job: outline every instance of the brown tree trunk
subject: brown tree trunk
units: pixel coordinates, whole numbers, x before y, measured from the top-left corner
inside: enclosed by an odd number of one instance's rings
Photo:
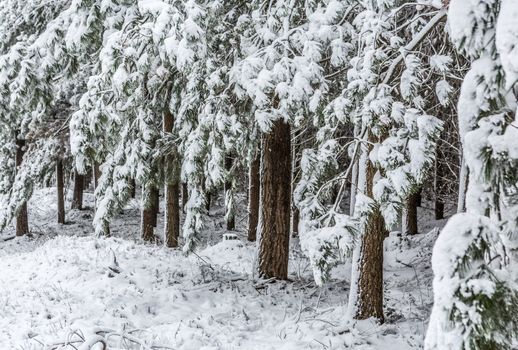
[[[188,199],[188,185],[185,181],[183,184],[182,182],[182,210],[185,214],[185,209],[187,205]]]
[[[135,198],[136,194],[136,186],[137,188],[136,182],[134,178],[130,179],[130,196],[131,198]]]
[[[248,225],[248,240],[252,242],[256,241],[257,235],[257,228],[259,217],[260,191],[260,161],[261,153],[258,148],[257,154],[253,161],[251,162],[249,172],[249,202]]]
[[[153,192],[157,190],[152,187],[147,187],[147,185],[142,194],[142,203],[141,226],[141,236],[144,241],[151,242],[155,241],[154,231],[154,227],[153,222],[156,217],[155,213],[154,204]]]
[[[350,302],[353,312],[352,316],[356,319],[365,319],[373,317],[380,322],[384,322],[383,305],[383,244],[386,233],[384,220],[378,207],[374,207],[367,220],[359,245],[355,251],[353,261],[353,266],[354,290],[351,289]],[[359,162],[359,166],[358,191],[362,191],[372,199],[373,182],[376,170],[368,158],[368,154],[373,146],[369,146],[363,150]],[[361,175],[366,176],[361,181]]]
[[[93,168],[93,174],[94,190],[96,190],[99,184],[99,180],[101,176],[100,166],[99,163],[95,162]]]
[[[417,191],[416,192],[416,206],[421,207],[422,207],[423,196],[422,194],[423,192],[422,187],[419,187]]]
[[[29,233],[28,217],[27,204],[25,201],[20,207],[16,217],[16,236],[28,235]],[[25,150],[24,151],[25,144],[25,140],[21,140],[17,138],[16,141],[17,150],[16,151],[15,162],[17,170],[22,163],[23,157]]]
[[[291,223],[292,227],[291,229],[292,233],[292,237],[298,237],[298,228],[300,220],[300,213],[299,209],[295,206],[294,205],[292,212],[292,219]]]
[[[226,224],[227,230],[231,231],[235,229],[235,216],[233,210],[233,208],[229,208],[229,201],[231,200],[230,196],[232,195],[231,190],[232,192],[232,182],[227,175],[227,179],[224,184],[225,200],[225,206],[227,211],[231,211],[226,213]],[[225,168],[227,173],[231,170],[233,163],[233,159],[228,154],[225,158]]]
[[[291,163],[292,159],[290,125],[281,120],[276,120],[273,124],[270,132],[264,136],[261,167],[262,165],[260,218],[259,272],[262,277],[268,278],[287,279],[288,271],[291,200]]]
[[[64,182],[63,167],[63,163],[61,159],[56,162],[56,177],[57,199],[57,203],[58,223],[65,224],[65,211],[64,188]]]
[[[417,210],[418,200],[419,196],[417,192],[409,195],[407,199],[406,206],[406,215],[404,215],[406,220],[405,225],[405,232],[403,233],[410,235],[414,235],[418,233],[418,225]]]
[[[150,190],[150,197],[151,201],[150,205],[150,209],[152,212],[152,223],[153,227],[157,228],[157,223],[159,211],[159,191],[157,187],[151,185]]]
[[[83,201],[84,179],[84,175],[79,174],[76,169],[74,172],[74,186],[72,204],[71,208],[74,209],[82,210],[83,206]]]
[[[442,180],[443,172],[441,159],[440,157],[436,157],[435,167],[434,186],[435,203],[434,207],[435,219],[438,220],[444,219],[444,203],[441,199],[442,191]]]
[[[179,175],[177,169],[175,155],[168,155],[165,161],[165,167],[166,181],[164,193],[165,201],[164,235],[167,247],[178,247],[178,241],[180,230],[179,184]],[[173,129],[174,119],[172,114],[168,108],[165,108],[163,118],[163,129],[164,133],[171,133]]]

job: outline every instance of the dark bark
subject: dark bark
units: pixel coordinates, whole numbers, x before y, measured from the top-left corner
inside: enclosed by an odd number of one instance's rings
[[[180,205],[179,199],[180,195],[179,186],[179,176],[176,164],[176,158],[174,154],[166,156],[165,167],[166,181],[164,193],[165,203],[164,233],[167,247],[178,247],[178,240],[180,232]],[[169,109],[165,107],[163,118],[163,127],[164,133],[171,133],[173,129],[174,118]]]
[[[260,190],[260,161],[261,157],[260,150],[258,150],[255,159],[251,162],[249,172],[249,202],[248,225],[248,241],[256,241],[257,235],[257,227],[259,219]]]
[[[292,212],[292,219],[291,223],[292,227],[291,229],[292,233],[292,237],[298,237],[298,228],[300,220],[300,213],[299,209],[295,206],[294,205]]]
[[[157,223],[159,211],[159,191],[157,187],[155,186],[151,186],[150,189],[150,197],[151,201],[150,205],[150,209],[152,212],[152,223],[153,227],[157,228]]]
[[[56,163],[56,177],[57,199],[57,203],[58,223],[65,224],[65,210],[64,187],[63,163],[60,159],[59,159]]]
[[[410,235],[414,235],[418,233],[418,223],[417,219],[418,213],[417,214],[418,198],[418,193],[411,193],[407,199],[406,206],[406,213],[405,217],[406,221],[405,226],[405,232],[403,233]]]
[[[100,166],[99,163],[95,162],[93,168],[93,176],[94,190],[96,190],[99,184],[99,180],[101,176]]]
[[[148,189],[144,189],[142,196],[142,201],[141,228],[141,236],[144,241],[151,242],[155,241],[153,220],[154,221],[156,217],[156,212],[154,208],[154,203],[153,192],[157,190],[152,187]]]
[[[28,217],[27,204],[25,201],[20,207],[17,214],[16,219],[16,236],[28,235],[29,233]],[[21,140],[17,138],[16,143],[17,148],[16,151],[15,162],[17,170],[22,163],[24,152],[25,154],[25,140]]]
[[[419,187],[416,193],[416,204],[418,207],[422,207],[423,195],[422,196],[423,190],[422,192],[422,187]]]
[[[292,161],[290,125],[281,120],[276,120],[273,124],[270,132],[264,135],[261,167],[262,166],[260,215],[261,215],[259,254],[259,272],[262,277],[267,278],[287,279],[288,271],[291,200],[291,159]]]
[[[229,213],[226,213],[226,224],[227,230],[231,231],[235,229],[235,216],[233,212]],[[227,175],[227,180],[224,185],[225,199],[226,202],[228,200],[232,190],[232,182]],[[227,155],[225,158],[225,168],[227,172],[228,173],[231,169],[233,164],[233,160],[231,156]],[[228,207],[228,203],[225,203],[226,209],[226,210],[230,209]]]
[[[74,209],[82,210],[83,208],[83,202],[84,180],[84,175],[80,174],[75,169],[74,174],[74,186],[72,204],[71,208]]]
[[[442,189],[443,163],[441,158],[437,155],[435,164],[434,189],[435,201],[434,205],[434,209],[435,219],[438,220],[444,219],[444,203],[441,196],[442,194]]]
[[[136,186],[137,188],[136,182],[134,178],[133,178],[129,180],[130,186],[130,196],[131,198],[135,198],[136,194]]]

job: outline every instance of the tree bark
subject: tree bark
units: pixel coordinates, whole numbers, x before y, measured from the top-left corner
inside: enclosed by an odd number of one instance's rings
[[[159,211],[159,191],[157,187],[153,185],[151,186],[150,187],[150,197],[151,201],[150,205],[150,209],[152,212],[152,223],[153,227],[157,228],[157,223]]]
[[[20,207],[17,214],[16,219],[16,236],[21,236],[30,234],[29,233],[28,216],[27,204],[25,201]],[[21,140],[17,138],[16,141],[16,147],[17,145],[15,161],[17,172],[22,163],[23,157],[25,151],[24,149],[25,145],[25,140]]]
[[[58,224],[65,224],[65,211],[64,188],[64,181],[63,168],[63,164],[62,160],[57,160],[56,165],[56,178],[57,198],[57,202]]]
[[[73,197],[72,204],[71,208],[74,209],[82,210],[83,208],[83,202],[84,180],[84,175],[80,174],[75,169],[74,174],[74,184]]]
[[[259,219],[260,191],[260,161],[261,153],[259,148],[256,156],[253,160],[250,165],[249,174],[249,201],[248,224],[248,241],[252,242],[256,241],[257,235],[257,227]]]
[[[100,166],[99,163],[95,162],[93,168],[93,174],[94,190],[96,190],[99,184],[99,180],[101,176]]]
[[[225,169],[227,172],[227,179],[224,185],[225,199],[226,219],[226,224],[227,230],[231,231],[235,230],[235,216],[232,208],[230,208],[230,204],[232,193],[232,181],[228,177],[228,173],[231,169],[233,164],[233,158],[228,154],[225,158]]]
[[[164,234],[167,247],[178,247],[178,240],[180,232],[180,211],[179,198],[180,194],[179,187],[179,176],[176,164],[176,158],[174,154],[166,156],[165,162],[165,171],[166,177],[164,195],[166,204],[165,207]],[[164,133],[171,133],[173,129],[174,118],[168,107],[164,108],[163,123],[163,129]]]
[[[142,197],[142,203],[141,226],[141,236],[144,241],[151,242],[155,241],[153,220],[154,220],[156,216],[156,212],[154,208],[154,203],[153,192],[157,190],[148,185],[147,185],[143,192]]]
[[[134,178],[130,179],[130,196],[131,198],[135,198],[136,196],[136,186],[137,188],[136,182]]]
[[[444,219],[444,203],[441,198],[442,192],[442,181],[443,171],[442,165],[440,160],[441,158],[437,155],[435,163],[434,190],[435,198],[434,209],[435,219],[438,220]]]
[[[183,182],[185,183],[182,183],[182,210],[185,214],[185,209],[187,205],[188,199],[188,186],[187,182]]]
[[[380,322],[384,322],[383,305],[383,243],[386,235],[385,222],[378,207],[375,206],[367,219],[359,244],[354,252],[353,259],[352,285],[349,298],[349,302],[350,312],[355,319],[365,319],[373,317]],[[363,146],[362,154],[358,162],[358,191],[363,191],[368,197],[372,198],[373,182],[376,171],[368,156],[372,146]]]
[[[264,136],[262,157],[261,186],[260,224],[259,229],[260,234],[259,255],[259,272],[262,277],[268,278],[287,279],[288,271],[291,200],[291,142],[290,125],[281,120],[276,120],[273,124],[270,132]]]
[[[419,194],[416,192],[409,195],[406,202],[406,206],[405,225],[405,232],[403,233],[410,235],[414,235],[418,233],[417,210]]]

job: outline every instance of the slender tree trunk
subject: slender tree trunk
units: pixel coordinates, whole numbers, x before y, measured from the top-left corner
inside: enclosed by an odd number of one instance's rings
[[[131,198],[135,198],[136,194],[136,186],[137,188],[136,182],[134,178],[130,179],[130,196]]]
[[[182,183],[182,210],[185,214],[185,209],[187,205],[188,199],[188,186],[187,182],[183,182],[185,183]]]
[[[65,211],[64,188],[64,182],[63,167],[63,163],[61,159],[56,162],[56,179],[57,197],[57,201],[58,223],[65,224]]]
[[[288,270],[291,200],[291,142],[290,125],[281,120],[276,120],[273,124],[270,132],[264,136],[262,158],[260,219],[259,272],[262,277],[268,278],[287,279]]]
[[[459,177],[459,190],[457,208],[457,213],[460,213],[465,211],[466,207],[466,193],[468,182],[468,178],[469,170],[465,161],[465,157],[462,157],[460,174]]]
[[[75,209],[82,210],[83,206],[83,202],[84,180],[84,175],[79,174],[76,169],[74,172],[74,188],[73,192],[72,209]]]
[[[16,217],[16,236],[21,236],[30,234],[29,233],[28,216],[27,204],[25,201],[20,207]],[[17,170],[18,170],[22,163],[24,152],[25,154],[25,140],[21,140],[17,138],[16,141],[17,150],[16,151],[15,162]]]
[[[384,322],[383,305],[383,242],[386,235],[385,223],[378,207],[375,207],[368,217],[361,239],[353,254],[353,269],[351,278],[352,282],[349,298],[349,312],[356,319],[376,318],[380,322]],[[371,146],[363,146],[362,153],[359,160],[358,171],[358,191],[361,191],[372,198],[373,181],[376,171],[368,157]]]
[[[165,163],[165,169],[166,179],[164,193],[165,201],[164,234],[167,247],[178,247],[178,241],[180,230],[179,184],[179,175],[177,170],[175,154],[167,156]],[[173,129],[174,117],[167,106],[164,111],[163,120],[163,127],[164,133],[171,133]]]
[[[154,208],[154,203],[153,192],[156,192],[156,190],[153,186],[147,185],[143,188],[142,199],[142,203],[141,226],[141,236],[144,241],[151,242],[155,241],[153,220],[154,221],[156,217],[156,212]]]
[[[422,196],[423,190],[420,186],[416,192],[416,206],[418,207],[422,207],[423,195]]]
[[[419,196],[417,192],[416,192],[409,195],[406,202],[406,212],[404,216],[405,218],[404,233],[410,235],[414,235],[418,233],[417,210],[418,200]]]
[[[227,178],[224,185],[225,199],[226,219],[226,224],[227,230],[231,231],[235,229],[235,217],[233,205],[232,200],[233,202],[232,185],[232,180]],[[233,158],[228,154],[225,158],[225,168],[228,174],[231,169],[233,165]]]
[[[444,203],[441,199],[442,189],[442,182],[443,170],[441,162],[439,157],[436,157],[435,166],[434,186],[435,198],[434,213],[435,211],[435,219],[438,220],[444,219]]]
[[[300,139],[302,135],[302,131],[300,130],[296,132],[295,141],[296,139],[295,145],[292,146],[292,174],[291,185],[292,201],[291,224],[291,233],[292,237],[298,237],[299,232],[298,231],[300,216],[299,208],[294,204],[294,193],[298,180],[297,172],[300,166],[300,159],[299,155],[300,149]]]
[[[256,241],[257,235],[257,227],[259,219],[260,191],[260,162],[261,152],[258,148],[256,157],[253,160],[250,165],[249,174],[249,201],[248,224],[248,240],[252,242]]]
[[[356,201],[356,196],[358,188],[358,175],[359,167],[358,162],[358,158],[356,155],[355,159],[350,159],[353,163],[353,165],[351,175],[351,181],[350,202],[349,213],[352,217],[354,214],[355,207]],[[354,137],[358,137],[360,132],[358,126],[355,126],[354,129],[353,133]]]
[[[210,215],[210,211],[212,196],[211,192],[207,192],[206,195],[205,208],[206,206],[207,215]]]
[[[150,205],[150,209],[152,212],[152,223],[153,227],[157,228],[157,223],[159,211],[159,191],[157,187],[153,185],[154,186],[150,186],[150,197],[151,201]]]
[[[93,174],[94,190],[96,190],[99,184],[99,180],[101,176],[100,166],[99,163],[95,162],[93,168]]]

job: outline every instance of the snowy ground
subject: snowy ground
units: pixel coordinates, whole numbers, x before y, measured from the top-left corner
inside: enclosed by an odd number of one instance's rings
[[[380,326],[370,321],[353,323],[345,319],[349,274],[349,264],[339,267],[333,272],[334,280],[319,289],[312,280],[308,262],[298,251],[298,242],[294,239],[290,267],[291,282],[268,283],[258,279],[255,273],[255,245],[245,241],[243,232],[238,233],[240,241],[222,241],[221,210],[216,206],[207,229],[209,246],[186,258],[180,251],[141,243],[138,238],[138,202],[131,202],[112,226],[113,238],[99,239],[91,236],[91,210],[67,212],[68,225],[55,224],[55,193],[53,188],[38,191],[29,204],[29,215],[34,237],[8,240],[0,243],[0,349],[75,349],[85,339],[94,342],[100,335],[111,340],[109,349],[141,349],[132,339],[147,346],[142,349],[262,349],[369,349],[400,350],[421,348],[432,299],[430,256],[436,232],[401,238],[394,234],[386,240],[385,289],[387,323]],[[443,223],[428,220],[431,211],[423,209],[423,232]],[[85,194],[87,206],[93,207],[91,195]],[[239,218],[237,223],[243,229],[246,220]],[[13,232],[4,232],[4,238],[11,236]]]

